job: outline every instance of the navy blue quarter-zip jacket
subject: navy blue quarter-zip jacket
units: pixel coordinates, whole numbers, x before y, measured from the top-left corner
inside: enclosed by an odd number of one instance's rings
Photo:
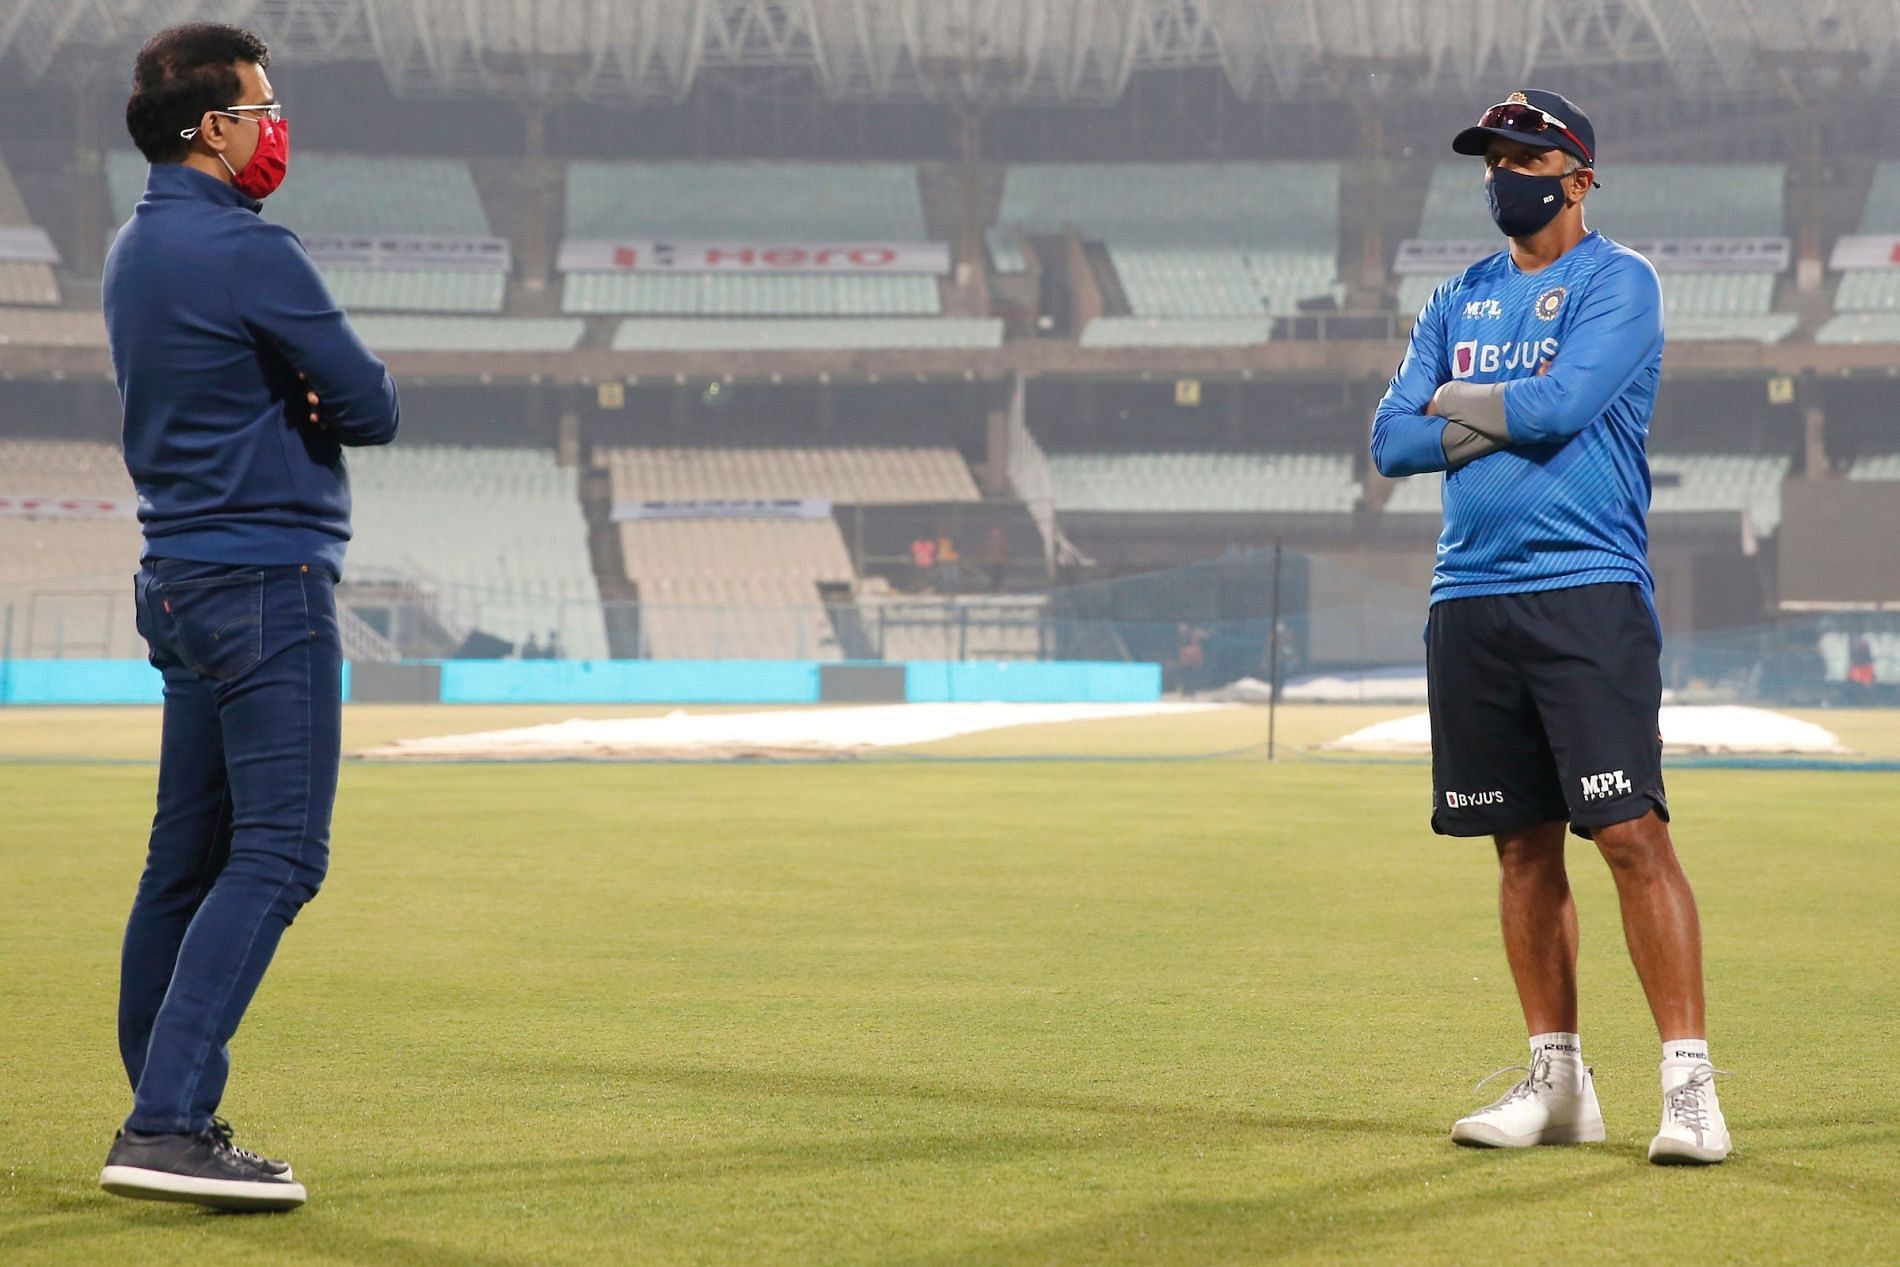
[[[294,232],[259,217],[260,204],[220,180],[176,163],[151,167],[146,192],[107,254],[102,302],[123,408],[123,442],[145,536],[145,557],[244,565],[315,564],[339,577],[350,530],[351,497],[341,447],[389,443],[399,427],[398,393],[384,366],[355,335]],[[320,426],[311,426],[305,390],[318,394]]]

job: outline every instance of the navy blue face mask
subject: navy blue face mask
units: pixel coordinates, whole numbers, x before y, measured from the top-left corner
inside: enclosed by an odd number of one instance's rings
[[[1503,233],[1512,238],[1521,238],[1534,234],[1549,224],[1566,205],[1562,176],[1531,176],[1497,167],[1492,169],[1485,183],[1485,196],[1492,216]]]

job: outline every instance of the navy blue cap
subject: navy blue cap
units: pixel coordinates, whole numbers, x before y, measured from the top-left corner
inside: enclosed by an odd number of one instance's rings
[[[1511,94],[1504,100],[1486,110],[1479,124],[1465,129],[1455,137],[1452,147],[1456,153],[1483,157],[1492,138],[1499,137],[1541,149],[1560,148],[1581,160],[1585,166],[1595,167],[1595,138],[1591,121],[1573,102],[1558,93],[1542,90],[1526,89]],[[1491,117],[1493,111],[1508,105],[1526,106],[1542,113],[1547,121],[1541,129],[1483,125],[1482,119]]]

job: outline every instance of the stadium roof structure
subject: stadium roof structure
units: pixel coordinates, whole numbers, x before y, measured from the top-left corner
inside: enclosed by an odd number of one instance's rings
[[[1102,104],[1117,100],[1138,72],[1217,67],[1246,99],[1330,99],[1391,85],[1409,92],[1452,91],[1579,74],[1644,86],[1670,84],[1689,98],[1727,99],[1779,95],[1806,76],[1830,85],[1843,71],[1877,82],[1890,72],[1900,40],[1900,0],[217,0],[0,0],[0,63],[39,78],[68,67],[93,67],[168,23],[198,19],[248,24],[288,57],[379,62],[396,92],[413,95],[501,95],[612,102],[680,99],[708,71],[764,67],[807,72],[826,95],[837,100],[969,100]]]

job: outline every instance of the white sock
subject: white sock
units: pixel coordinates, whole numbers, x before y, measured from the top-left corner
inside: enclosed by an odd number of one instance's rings
[[[1556,1086],[1572,1091],[1581,1090],[1583,1078],[1580,1036],[1574,1033],[1553,1032],[1531,1036],[1529,1040],[1533,1064],[1540,1055],[1548,1058],[1551,1080]]]
[[[1706,1064],[1710,1063],[1706,1038],[1664,1040],[1662,1044],[1662,1055],[1664,1064],[1679,1063]]]

